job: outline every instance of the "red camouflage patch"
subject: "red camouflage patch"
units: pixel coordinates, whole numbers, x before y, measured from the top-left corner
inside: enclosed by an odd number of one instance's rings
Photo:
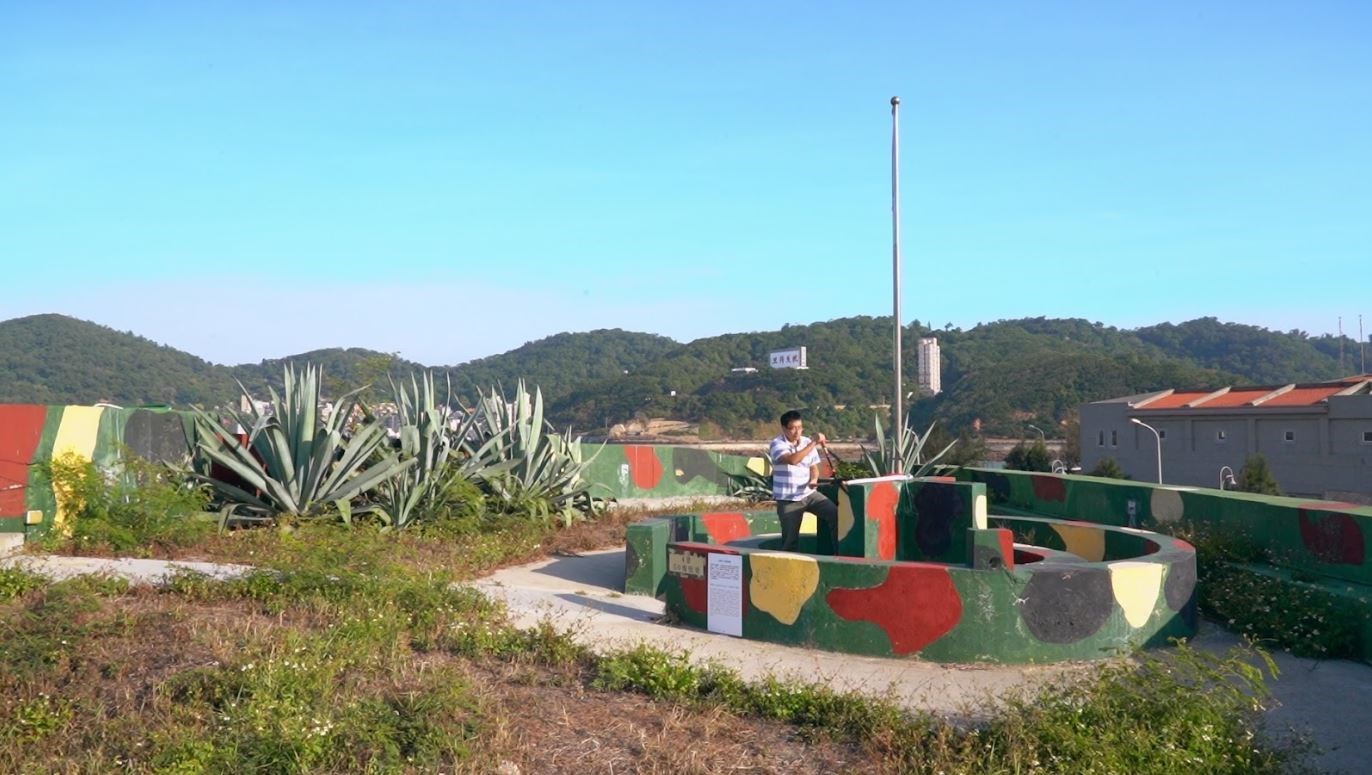
[[[1065,480],[1056,476],[1040,475],[1031,476],[1032,487],[1036,498],[1047,501],[1062,502],[1066,501],[1066,485]]]
[[[649,490],[656,488],[662,477],[664,469],[655,449],[651,446],[639,445],[629,445],[624,448],[624,452],[634,484],[640,489]]]
[[[864,589],[834,589],[827,594],[827,601],[832,610],[842,618],[854,621],[869,621],[881,627],[890,638],[893,654],[917,653],[952,630],[961,619],[962,602],[947,568],[928,564],[902,564],[892,566],[885,581],[880,586]]]
[[[878,537],[878,558],[884,560],[894,560],[897,542],[896,529],[896,512],[899,499],[899,491],[892,482],[881,482],[874,487],[869,496],[866,506],[866,519],[877,523]]]
[[[29,465],[40,442],[47,413],[47,407],[42,405],[11,405],[0,407],[0,516],[23,516],[27,510],[26,497],[29,474]]]
[[[1322,562],[1332,564],[1363,565],[1365,557],[1364,534],[1358,522],[1352,515],[1341,513],[1324,513],[1299,509],[1299,526],[1302,540],[1308,550]]]
[[[742,512],[721,513],[709,513],[702,515],[701,519],[713,543],[724,544],[742,538],[750,537],[752,533],[746,517]]]

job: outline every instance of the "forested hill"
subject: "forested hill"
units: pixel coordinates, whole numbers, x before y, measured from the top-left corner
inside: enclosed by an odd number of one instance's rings
[[[1343,337],[1344,363],[1340,369],[1340,337],[1329,335],[1310,337],[1299,331],[1280,333],[1257,327],[1231,323],[1222,323],[1211,316],[1176,325],[1165,323],[1136,330],[1137,337],[1172,357],[1187,359],[1203,366],[1241,374],[1256,384],[1278,384],[1291,381],[1291,374],[1304,375],[1298,379],[1332,379],[1357,372],[1361,367],[1357,342],[1347,337]]]
[[[431,367],[364,348],[330,348],[230,367],[218,365],[134,334],[61,315],[47,314],[0,321],[0,402],[67,403],[86,404],[105,401],[126,405],[158,404],[213,405],[234,400],[240,392],[235,379],[257,394],[269,385],[280,388],[284,363],[313,363],[324,367],[327,393],[334,395],[368,384],[385,388],[388,374],[399,377]],[[578,384],[631,372],[681,346],[673,340],[658,335],[610,329],[579,333],[562,333],[532,342],[508,352],[449,367],[432,367],[440,379],[450,375],[455,393],[470,398],[480,388],[500,383],[510,387],[522,377],[554,397]]]
[[[511,389],[519,379],[540,387],[549,398],[562,395],[582,384],[633,372],[680,346],[676,341],[657,335],[608,329],[579,333],[562,333],[525,344],[515,350],[453,366],[431,367],[362,348],[320,350],[233,368],[236,376],[250,389],[269,384],[279,387],[285,362],[322,364],[332,394],[369,384],[376,387],[372,397],[378,397],[388,389],[387,375],[398,378],[431,368],[440,380],[449,377],[455,394],[466,400],[496,384]]]
[[[131,332],[123,332],[54,313],[13,319],[0,323],[0,402],[90,404],[103,401],[132,404],[184,404],[226,400],[237,392],[228,369],[167,346],[157,344]]]
[[[818,424],[848,433],[869,431],[876,406],[890,402],[890,318],[854,317],[770,331],[722,335],[681,344],[662,336],[616,330],[556,334],[501,354],[434,371],[450,377],[455,390],[469,400],[478,388],[500,382],[509,387],[519,378],[541,386],[550,403],[550,418],[584,431],[641,416],[703,421],[731,434],[767,428],[784,408],[805,407]],[[1126,331],[1083,320],[1034,318],[993,322],[968,329],[932,330],[915,322],[904,331],[906,388],[914,389],[917,337],[937,335],[943,352],[943,395],[916,401],[913,411],[921,425],[936,416],[954,430],[979,419],[987,433],[1020,434],[1032,423],[1049,432],[1082,402],[1166,387],[1202,387],[1233,383],[1268,384],[1336,378],[1357,371],[1358,343],[1344,338],[1345,366],[1339,369],[1339,339],[1222,322],[1209,318]],[[285,360],[324,364],[330,394],[366,384],[385,385],[387,372],[401,376],[425,366],[366,349],[330,349],[228,368],[128,333],[58,315],[42,315],[0,322],[0,402],[217,404],[237,396],[236,378],[255,392],[278,382]],[[769,350],[807,346],[810,370],[769,370]],[[749,366],[754,373],[731,372]]]
[[[980,420],[986,433],[1021,434],[1033,423],[1051,433],[1082,402],[1170,387],[1194,387],[1332,379],[1357,369],[1351,355],[1339,370],[1337,339],[1202,319],[1129,331],[1077,319],[1036,318],[993,322],[965,330],[947,328],[936,331],[916,323],[904,330],[906,390],[914,388],[917,337],[937,336],[943,355],[943,395],[916,401],[912,411],[921,426],[936,417],[953,430]],[[876,409],[891,400],[890,318],[855,317],[761,333],[733,334],[692,341],[632,374],[583,385],[560,398],[551,414],[561,422],[589,429],[632,416],[665,416],[713,423],[726,432],[762,432],[784,408],[803,407],[821,426],[852,434],[870,431]],[[810,369],[803,371],[767,369],[768,350],[806,345]],[[1357,353],[1356,342],[1344,338],[1346,352]],[[730,373],[738,367],[757,367],[757,373]]]
[[[540,386],[548,397],[555,398],[568,394],[581,385],[634,373],[646,365],[658,360],[680,347],[678,342],[663,336],[612,329],[604,329],[583,333],[562,333],[529,343],[509,352],[468,362],[451,369],[454,387],[464,393],[498,383],[511,388],[518,379]]]

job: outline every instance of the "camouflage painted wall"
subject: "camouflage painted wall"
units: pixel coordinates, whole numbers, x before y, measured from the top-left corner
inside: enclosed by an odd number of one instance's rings
[[[629,526],[625,591],[663,596],[669,609],[688,625],[707,627],[709,597],[706,570],[710,554],[739,555],[744,569],[742,635],[748,638],[869,655],[910,656],[949,662],[1037,662],[1096,658],[1194,633],[1195,555],[1186,542],[1138,530],[1028,518],[992,518],[990,527],[978,527],[978,495],[985,501],[981,486],[935,482],[852,484],[840,495],[841,513],[850,512],[847,534],[840,539],[842,557],[779,552],[775,512],[713,513],[664,517]],[[948,564],[908,561],[896,556],[901,545],[897,531],[916,534],[904,543],[913,556],[938,556]],[[1021,542],[1032,538],[1042,549],[1011,548],[1012,535]],[[848,542],[861,526],[862,542]]]
[[[190,418],[184,413],[155,409],[128,409],[109,407],[24,405],[0,405],[0,532],[42,533],[55,528],[60,529],[68,515],[60,493],[55,491],[43,464],[68,453],[111,470],[119,459],[122,447],[126,447],[147,459],[162,462],[181,459],[190,449]]]
[[[751,457],[727,454],[694,448],[663,445],[629,445],[607,444],[599,449],[587,470],[586,478],[594,484],[592,493],[598,497],[627,498],[730,495],[735,485],[746,480],[750,472],[761,477],[771,471],[765,456]],[[590,455],[593,448],[584,450]]]
[[[1267,554],[1270,563],[1306,574],[1372,587],[1372,563],[1368,563],[1367,536],[1372,530],[1372,507],[1329,501],[1255,495],[1201,488],[1160,485],[1121,480],[984,469],[962,469],[958,474],[959,480],[985,483],[995,512],[1066,518],[1098,524],[1139,527],[1165,533],[1184,523],[1208,526],[1228,536],[1241,537]]]
[[[1358,648],[1363,661],[1372,662],[1372,565],[1368,556],[1368,536],[1372,531],[1372,507],[1346,503],[1258,495],[1194,487],[1172,486],[1089,477],[964,468],[957,478],[986,484],[996,513],[1072,517],[1083,522],[1112,525],[1134,525],[1164,533],[1195,525],[1249,549],[1254,569],[1295,585],[1312,585],[1342,601],[1351,617],[1362,622]]]

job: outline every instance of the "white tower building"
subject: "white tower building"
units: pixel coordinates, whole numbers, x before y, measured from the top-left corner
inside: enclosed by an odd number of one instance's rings
[[[918,385],[922,391],[926,391],[931,395],[936,395],[941,392],[941,373],[940,350],[936,337],[921,337],[918,343]]]

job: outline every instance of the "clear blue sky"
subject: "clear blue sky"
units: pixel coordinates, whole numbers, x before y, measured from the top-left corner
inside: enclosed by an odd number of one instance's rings
[[[253,361],[325,346],[362,345],[432,364],[458,363],[564,330],[618,327],[689,338],[890,311],[889,96],[901,94],[906,316],[943,326],[1025,316],[1081,317],[1127,328],[1201,316],[1318,333],[1372,314],[1372,12],[1367,2],[785,3],[84,3],[0,1],[0,318],[55,311],[130,330],[219,362]]]

